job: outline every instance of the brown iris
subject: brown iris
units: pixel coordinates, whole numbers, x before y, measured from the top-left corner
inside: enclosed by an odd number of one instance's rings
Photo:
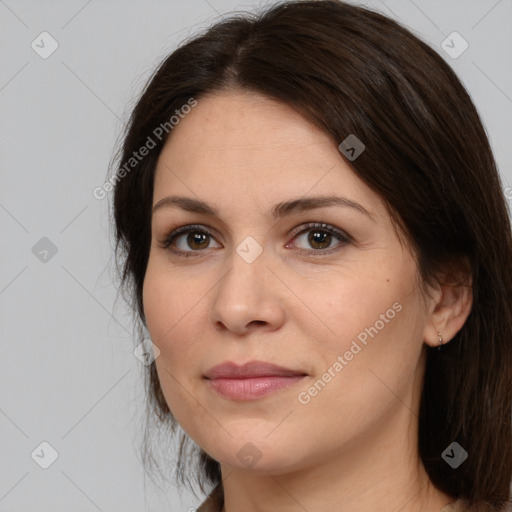
[[[331,242],[332,235],[324,231],[314,230],[309,232],[308,239],[309,243],[315,248],[322,249],[329,246]],[[320,247],[314,245],[319,243]]]
[[[209,234],[205,233],[195,232],[190,232],[187,236],[187,244],[193,249],[203,249],[208,247],[209,243]]]

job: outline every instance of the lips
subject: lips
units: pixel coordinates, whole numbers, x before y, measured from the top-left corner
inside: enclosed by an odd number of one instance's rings
[[[223,397],[233,401],[254,401],[288,387],[302,380],[307,374],[303,372],[260,361],[253,361],[240,365],[230,362],[226,362],[211,368],[204,376],[211,388]]]
[[[251,361],[242,365],[238,365],[232,362],[228,362],[222,363],[211,368],[205,375],[206,378],[212,380],[221,378],[228,379],[243,379],[259,377],[287,377],[306,376],[305,372],[291,369],[275,365],[271,363],[256,361]]]

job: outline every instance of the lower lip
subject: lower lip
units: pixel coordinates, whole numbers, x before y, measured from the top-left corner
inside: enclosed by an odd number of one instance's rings
[[[241,379],[225,378],[218,378],[209,381],[212,388],[221,395],[231,400],[244,401],[256,400],[276,392],[289,386],[303,379],[303,375],[286,377],[280,376],[257,377]]]

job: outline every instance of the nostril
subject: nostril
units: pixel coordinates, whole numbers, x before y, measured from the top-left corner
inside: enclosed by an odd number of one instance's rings
[[[264,325],[268,322],[263,321],[256,320],[252,321],[251,321],[249,325]]]

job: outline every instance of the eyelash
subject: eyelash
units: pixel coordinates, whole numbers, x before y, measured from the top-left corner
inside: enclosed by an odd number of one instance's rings
[[[352,242],[352,238],[341,230],[339,230],[328,224],[322,223],[307,223],[294,230],[292,241],[300,235],[315,230],[332,235],[341,241],[338,245],[324,249],[311,250],[297,249],[298,254],[308,255],[323,256],[329,254],[338,250],[342,247]],[[186,257],[194,257],[201,256],[205,249],[199,250],[184,251],[170,247],[179,236],[184,234],[195,233],[201,233],[213,238],[212,231],[207,227],[200,225],[187,225],[178,228],[170,232],[159,244],[161,248],[169,250],[179,256]]]

